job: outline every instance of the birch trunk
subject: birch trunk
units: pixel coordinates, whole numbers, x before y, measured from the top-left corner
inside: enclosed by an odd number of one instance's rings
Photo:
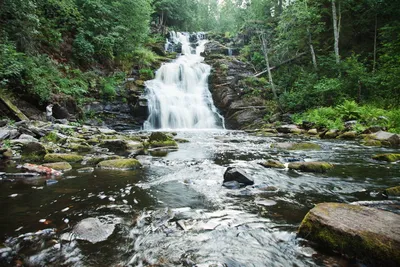
[[[336,8],[336,5],[335,0],[332,0],[332,15],[333,21],[334,39],[334,48],[336,60],[336,63],[340,63],[339,44],[339,26]]]
[[[268,46],[265,34],[261,34],[260,38],[261,40],[262,45],[262,49],[266,63],[268,72],[269,81],[271,85],[272,90],[275,100],[277,101],[278,99],[275,86],[273,80],[271,71],[270,66],[268,54]]]
[[[317,64],[316,56],[315,52],[312,42],[312,40],[311,34],[308,28],[307,30],[308,38],[310,50],[311,55],[314,68],[316,70],[318,69]]]

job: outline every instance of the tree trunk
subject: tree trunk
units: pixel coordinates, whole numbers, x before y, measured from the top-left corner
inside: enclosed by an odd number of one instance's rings
[[[374,43],[373,60],[373,68],[372,72],[374,73],[376,69],[376,63],[377,47],[377,14],[375,14],[375,24],[374,39]]]
[[[278,101],[278,99],[275,86],[273,80],[271,71],[270,66],[268,54],[268,49],[267,40],[265,36],[265,34],[261,34],[260,37],[260,38],[262,45],[262,49],[266,63],[268,72],[269,81],[271,85],[272,90],[275,100]]]
[[[338,21],[335,0],[332,0],[332,15],[333,21],[334,39],[334,48],[336,60],[337,65],[338,64],[340,63],[339,44],[339,31],[340,21],[340,19],[338,24]],[[340,3],[339,6],[340,8]]]
[[[311,34],[309,30],[310,29],[307,29],[308,37],[309,44],[310,50],[311,55],[314,68],[316,70],[318,69],[317,64],[316,56],[314,48],[312,42]]]

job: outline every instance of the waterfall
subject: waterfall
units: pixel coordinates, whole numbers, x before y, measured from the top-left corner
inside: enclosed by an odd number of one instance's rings
[[[203,62],[204,58],[199,55],[204,51],[206,42],[204,33],[198,33],[194,36],[187,33],[179,33],[171,32],[170,37],[165,46],[169,50],[173,50],[174,45],[180,44],[182,48],[182,52],[180,56],[172,62],[164,64],[157,70],[155,79],[145,82],[148,103],[149,117],[142,127],[146,130],[163,129],[212,129],[224,127],[224,119],[218,112],[213,103],[212,97],[208,87],[208,79],[211,69],[211,67]]]

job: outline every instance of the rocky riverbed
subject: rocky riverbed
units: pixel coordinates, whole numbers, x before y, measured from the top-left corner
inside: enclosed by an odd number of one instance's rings
[[[332,209],[333,218],[319,219],[318,210],[311,211],[310,222],[302,220],[316,204],[325,202],[344,203],[386,212],[390,214],[399,214],[398,186],[400,181],[400,169],[397,157],[398,148],[390,146],[366,146],[362,140],[324,139],[299,127],[289,126],[245,131],[147,132],[119,132],[103,127],[31,121],[13,123],[7,122],[0,128],[2,139],[2,156],[0,170],[0,200],[3,211],[1,219],[0,263],[4,265],[91,266],[105,265],[160,266],[240,266],[250,263],[258,267],[269,261],[281,266],[294,263],[299,266],[319,266],[348,264],[352,262],[371,263],[360,251],[341,250],[334,246],[321,245],[320,239],[315,238],[322,227],[338,234],[334,221],[338,212]],[[372,211],[369,221],[380,222],[383,217]],[[350,212],[355,209],[346,212],[346,220],[360,216]],[[301,221],[307,228],[300,228],[301,238],[296,237]],[[368,226],[358,219],[358,230]],[[341,233],[353,230],[351,222]],[[349,260],[340,254],[354,257]],[[390,234],[395,241],[396,235]]]

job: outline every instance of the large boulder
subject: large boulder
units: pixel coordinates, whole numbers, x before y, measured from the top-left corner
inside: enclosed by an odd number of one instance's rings
[[[40,143],[36,142],[28,142],[30,143],[23,144],[21,148],[21,156],[23,160],[34,161],[42,161],[45,156],[47,152],[45,147]]]
[[[169,135],[165,133],[161,132],[154,132],[150,135],[149,139],[149,143],[150,147],[154,148],[159,147],[176,147],[178,146],[175,140]]]
[[[400,154],[391,153],[387,153],[385,154],[378,154],[373,156],[374,161],[375,160],[382,161],[392,162],[399,161],[400,159]]]
[[[390,146],[400,146],[400,139],[399,135],[396,134],[383,131],[379,131],[375,133],[368,136],[368,138],[375,139],[373,140],[378,140],[382,142],[382,144]]]
[[[297,170],[305,172],[312,172],[323,173],[333,168],[333,165],[329,163],[325,162],[292,162],[294,163],[290,163],[288,166],[289,169]]]
[[[67,162],[57,162],[53,163],[49,163],[43,164],[43,166],[51,168],[58,171],[68,171],[72,169],[72,166]]]
[[[388,188],[384,190],[385,195],[389,196],[390,197],[400,197],[400,186],[396,186],[394,187]]]
[[[115,152],[121,152],[126,151],[129,147],[128,148],[128,143],[124,140],[119,139],[116,139],[112,140],[104,140],[100,145],[100,147],[108,148],[110,151]]]
[[[87,241],[94,244],[100,242],[107,240],[110,235],[114,232],[115,228],[115,224],[105,223],[101,222],[98,218],[86,218],[78,223],[78,224],[74,226],[73,231],[74,235],[76,239],[81,240]]]
[[[108,160],[102,161],[99,163],[98,163],[97,167],[104,169],[126,170],[132,170],[140,168],[142,166],[140,162],[138,160],[134,159],[116,159],[112,160]]]
[[[304,237],[317,243],[323,247],[331,249],[348,256],[357,258],[364,263],[379,266],[400,266],[400,215],[386,211],[360,206],[336,203],[322,203],[313,208],[304,218],[299,228],[298,233],[300,237]]]
[[[282,163],[276,160],[274,160],[270,159],[266,161],[259,164],[267,168],[285,168],[285,165]]]
[[[82,161],[83,157],[83,156],[77,154],[59,153],[50,153],[45,155],[44,160],[46,162],[63,162],[61,161],[70,162],[77,162]]]
[[[246,185],[252,185],[254,184],[254,180],[250,177],[248,175],[246,172],[240,169],[233,167],[228,167],[224,174],[224,178],[223,183],[234,181]]]

